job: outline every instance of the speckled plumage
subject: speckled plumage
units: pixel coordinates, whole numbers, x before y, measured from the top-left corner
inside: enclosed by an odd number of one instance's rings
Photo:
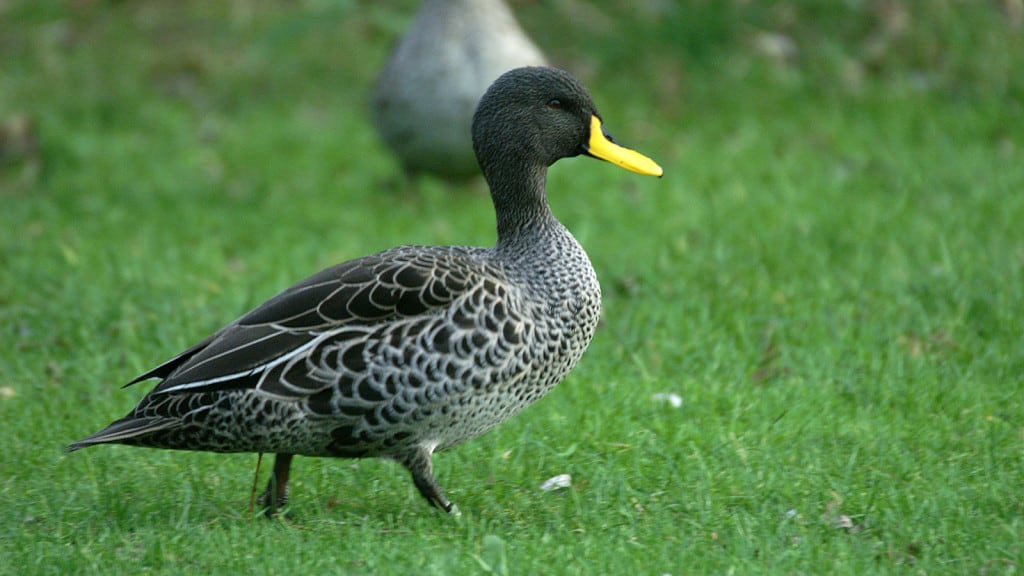
[[[547,167],[559,158],[587,151],[590,117],[596,113],[585,89],[563,71],[527,67],[501,77],[484,98],[474,124],[475,146],[491,188],[497,216],[498,240],[495,248],[403,246],[331,267],[286,290],[183,353],[133,380],[163,379],[127,416],[71,446],[71,450],[102,443],[223,452],[277,452],[274,477],[264,497],[272,509],[284,499],[292,455],[391,458],[406,466],[427,501],[451,512],[453,508],[431,475],[431,454],[482,434],[517,413],[554,387],[580,359],[594,334],[600,312],[600,287],[585,251],[547,208],[544,179]]]

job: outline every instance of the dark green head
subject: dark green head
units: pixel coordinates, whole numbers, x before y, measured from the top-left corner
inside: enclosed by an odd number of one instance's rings
[[[511,162],[520,165],[548,167],[561,158],[585,154],[600,158],[639,173],[660,176],[662,171],[653,161],[631,150],[616,145],[602,130],[600,117],[590,95],[584,86],[567,72],[549,67],[524,67],[507,72],[494,82],[481,99],[473,120],[473,138],[474,148],[485,175],[496,166]]]

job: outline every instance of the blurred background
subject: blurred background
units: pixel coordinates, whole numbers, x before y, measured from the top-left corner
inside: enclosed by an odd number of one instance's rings
[[[494,214],[480,181],[403,180],[402,167],[374,132],[368,107],[375,79],[420,6],[416,0],[67,0],[0,0],[0,412],[7,521],[0,522],[6,556],[68,572],[146,565],[173,571],[179,558],[252,565],[241,540],[276,558],[278,569],[306,561],[374,570],[374,557],[414,572],[428,564],[441,574],[473,571],[492,531],[521,572],[594,573],[581,558],[603,554],[610,573],[726,572],[775,560],[782,573],[864,573],[916,564],[921,572],[1010,573],[1021,566],[1024,255],[1024,0],[509,0],[517,19],[551,63],[578,75],[590,89],[610,134],[662,164],[664,179],[643,178],[586,158],[558,162],[549,173],[549,196],[555,213],[587,248],[604,288],[604,322],[581,365],[547,399],[485,437],[436,458],[439,479],[468,514],[461,528],[438,527],[397,469],[304,459],[294,488],[311,496],[297,515],[319,530],[285,532],[240,521],[252,468],[250,456],[188,455],[115,448],[59,458],[61,447],[128,410],[144,391],[119,385],[201,338],[281,289],[329,265],[401,243],[491,245]],[[569,471],[574,481],[564,497],[538,491],[541,480]]]
[[[6,1],[0,4],[0,156],[3,160],[2,185],[9,191],[37,186],[67,162],[88,161],[90,134],[106,133],[143,138],[147,132],[206,153],[206,170],[232,188],[232,146],[261,146],[257,141],[226,143],[241,129],[285,132],[311,143],[341,129],[376,156],[375,144],[363,135],[369,91],[394,44],[408,26],[419,3],[412,1],[359,2],[351,0],[190,2],[73,0],[65,2]],[[846,102],[927,97],[976,109],[995,110],[991,137],[1009,151],[1020,145],[1009,132],[1021,119],[1024,7],[1021,0],[958,1],[868,0],[813,1],[514,0],[509,4],[526,30],[553,63],[581,77],[599,96],[604,108],[626,106],[645,111],[619,121],[636,141],[653,141],[663,157],[678,154],[690,126],[711,116],[751,113],[774,117],[791,109],[824,102],[841,110]],[[342,171],[351,165],[338,153],[321,167]],[[274,147],[284,144],[288,134],[266,134]],[[722,119],[720,130],[735,129]],[[272,162],[258,170],[276,170]]]

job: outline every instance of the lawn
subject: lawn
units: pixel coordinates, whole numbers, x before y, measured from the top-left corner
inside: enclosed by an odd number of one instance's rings
[[[288,285],[328,265],[398,244],[493,243],[493,211],[480,183],[453,186],[424,177],[407,186],[370,127],[365,105],[371,82],[416,2],[134,2],[0,3],[0,490],[0,573],[720,574],[1019,573],[1024,567],[1024,80],[1024,19],[1020,2],[844,2],[826,9],[812,2],[516,2],[514,8],[541,48],[589,84],[609,132],[664,166],[663,180],[640,177],[590,159],[563,160],[548,177],[552,209],[587,249],[605,289],[603,324],[581,365],[551,394],[503,427],[435,457],[436,477],[464,513],[457,521],[425,505],[402,468],[389,462],[296,459],[288,517],[270,521],[247,513],[256,456],[175,452],[106,446],[65,456],[63,447],[127,412],[152,384],[119,387]],[[571,474],[572,488],[543,492],[540,484],[557,474]]]

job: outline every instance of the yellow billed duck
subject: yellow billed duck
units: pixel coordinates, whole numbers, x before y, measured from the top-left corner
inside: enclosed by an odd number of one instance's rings
[[[503,74],[485,93],[473,121],[473,145],[490,189],[496,215],[497,239],[495,247],[403,246],[339,264],[296,284],[190,348],[132,381],[161,380],[126,416],[70,446],[69,451],[105,443],[188,450],[276,453],[274,472],[262,500],[272,512],[285,501],[292,456],[390,458],[408,468],[419,491],[429,503],[451,513],[456,510],[432,475],[432,454],[480,435],[521,411],[553,388],[577,364],[595,333],[601,306],[601,290],[586,252],[550,210],[546,196],[547,168],[559,159],[585,154],[639,173],[660,176],[663,170],[647,157],[616,144],[604,133],[600,117],[586,89],[568,73],[547,67],[525,67]]]

